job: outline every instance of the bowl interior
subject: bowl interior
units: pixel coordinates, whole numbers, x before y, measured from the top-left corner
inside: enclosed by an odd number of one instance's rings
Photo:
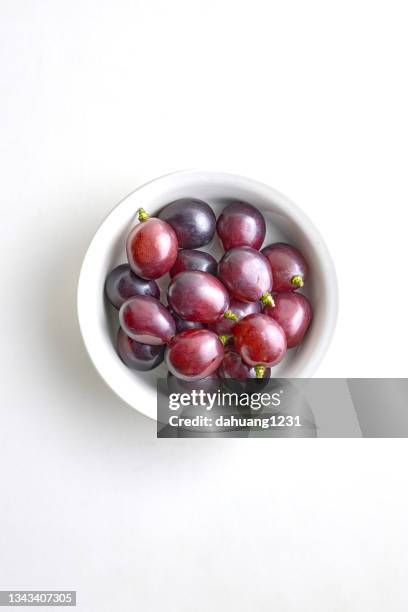
[[[191,197],[202,199],[208,202],[217,216],[224,206],[233,200],[239,199],[250,202],[265,215],[267,230],[264,246],[271,242],[285,241],[299,248],[307,260],[310,268],[308,282],[304,292],[311,301],[314,315],[311,327],[302,344],[297,348],[289,350],[284,360],[273,369],[273,375],[280,377],[308,377],[312,375],[326,350],[334,328],[337,311],[337,288],[334,269],[327,249],[319,233],[309,219],[286,197],[267,186],[243,177],[220,173],[189,171],[166,176],[145,185],[125,198],[107,217],[98,230],[86,254],[80,276],[78,292],[78,312],[81,331],[89,354],[101,376],[118,395],[133,407],[150,417],[155,418],[156,408],[156,381],[158,377],[167,377],[167,370],[163,364],[151,372],[138,372],[128,369],[116,355],[115,340],[118,327],[118,312],[104,299],[104,284],[107,274],[117,265],[126,261],[125,244],[126,237],[131,227],[137,223],[136,211],[141,205],[153,216],[166,204],[178,198]],[[213,254],[218,261],[224,252],[216,235],[211,243],[201,249]],[[166,303],[166,287],[170,278],[166,277],[159,281],[163,303]]]

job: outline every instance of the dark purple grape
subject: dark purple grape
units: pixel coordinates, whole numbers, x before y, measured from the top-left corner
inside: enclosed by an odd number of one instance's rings
[[[137,296],[130,299],[123,304],[119,312],[119,319],[122,328],[127,335],[138,342],[145,344],[158,345],[166,344],[175,334],[176,330],[174,320],[169,311],[156,299],[149,296]]]
[[[164,221],[157,218],[150,218],[143,209],[139,209],[138,213],[140,223],[132,229],[127,239],[126,245],[127,255],[130,266],[134,273],[143,278],[150,280],[159,278],[167,273],[173,266],[176,260],[178,251],[178,246],[176,234],[170,225]]]
[[[217,273],[217,262],[213,256],[203,251],[187,249],[183,249],[178,252],[178,255],[176,261],[173,267],[170,271],[170,276],[173,277],[180,272],[190,270],[202,271],[214,275]]]
[[[297,289],[303,287],[307,273],[307,264],[301,253],[294,247],[285,243],[274,243],[264,248],[262,252],[268,260],[272,271],[274,284],[274,291],[280,292],[283,291],[292,291]]]
[[[182,380],[194,381],[208,377],[217,370],[223,358],[224,352],[223,346],[217,335],[212,331],[205,329],[190,330],[179,333],[170,341],[166,348],[165,357],[166,363],[171,373]]]
[[[269,383],[271,372],[270,368],[254,367],[248,366],[242,359],[240,355],[234,348],[226,349],[223,361],[217,372],[225,385],[231,391],[237,393],[243,393],[252,394],[260,391]]]
[[[260,300],[264,303],[272,303],[271,291],[273,283],[272,273],[267,258],[257,251],[249,247],[236,247],[226,252],[220,262],[218,270],[218,276],[233,297],[238,300],[246,302],[254,302]]]
[[[186,271],[178,273],[172,280],[168,288],[168,302],[171,309],[180,317],[186,320],[204,323],[213,323],[223,314],[227,311],[229,302],[229,296],[223,284],[215,277],[205,272],[193,271]]]
[[[188,198],[184,198],[175,201],[165,206],[160,212],[158,217],[172,226],[176,234],[180,248],[193,249],[208,244],[211,240],[215,232],[216,221],[214,213],[210,207],[206,202],[196,199]]]
[[[122,360],[129,368],[141,371],[146,371],[151,370],[159,365],[164,360],[164,346],[143,344],[132,339],[126,335],[124,331],[120,328],[117,337],[117,350],[119,355]]]
[[[288,292],[284,292],[273,294],[275,306],[265,306],[263,313],[277,321],[285,333],[287,341],[288,348],[292,348],[298,345],[302,341],[312,319],[312,309],[310,304],[306,297],[299,293],[292,291]]]
[[[255,367],[250,366],[245,363],[238,352],[235,349],[231,348],[225,351],[223,362],[218,370],[219,376],[223,379],[230,379],[243,380],[251,378],[257,378]],[[262,372],[262,378],[270,378],[270,368],[265,368]]]
[[[205,329],[207,326],[203,323],[185,320],[181,318],[170,309],[170,312],[174,319],[176,326],[177,333],[183,331],[190,329]]]
[[[261,377],[264,370],[263,366],[270,367],[274,366],[282,360],[287,350],[287,343],[285,333],[279,324],[273,319],[263,314],[262,313],[249,315],[237,323],[234,327],[234,342],[236,349],[240,354],[245,363],[256,368],[257,377]]]
[[[230,204],[224,208],[217,221],[217,232],[223,244],[225,251],[235,247],[246,246],[259,250],[264,240],[266,230],[265,221],[262,214],[253,206],[247,203],[238,201]]]
[[[119,309],[126,300],[137,295],[149,295],[157,299],[160,299],[160,291],[158,286],[155,281],[151,280],[142,279],[132,272],[128,264],[121,264],[112,270],[107,277],[105,283],[105,292],[108,299],[115,308]]]
[[[262,307],[261,302],[243,302],[232,298],[229,305],[229,310],[236,315],[238,320],[250,314],[261,312]],[[222,316],[213,324],[209,328],[213,330],[217,335],[224,336],[228,336],[232,334],[232,330],[237,321]]]

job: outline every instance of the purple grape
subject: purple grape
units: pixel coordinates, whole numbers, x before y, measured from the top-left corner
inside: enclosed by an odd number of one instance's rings
[[[236,247],[226,252],[220,262],[218,270],[218,276],[233,297],[238,300],[246,302],[254,302],[260,300],[264,303],[272,303],[271,291],[273,283],[272,273],[267,258],[257,251],[249,247]]]
[[[240,355],[236,350],[231,348],[225,351],[224,358],[222,363],[218,371],[219,376],[223,379],[228,379],[245,380],[251,378],[257,378],[255,367],[247,365],[242,359]],[[270,378],[270,368],[265,368],[262,372],[262,378]]]
[[[301,253],[294,247],[285,243],[274,243],[264,248],[262,252],[268,260],[270,266],[272,271],[274,284],[274,291],[278,292],[285,291],[293,291],[299,288],[303,287],[307,273],[307,264]]]
[[[235,247],[246,246],[256,249],[260,248],[265,237],[266,228],[264,219],[261,213],[253,206],[244,202],[233,202],[224,208],[217,221],[217,232],[223,244],[225,251]]]
[[[215,333],[206,329],[200,329],[198,330],[190,330],[179,333],[170,341],[166,348],[165,357],[166,363],[171,373],[183,380],[192,381],[202,379],[207,377],[214,373],[218,368],[223,359],[224,351],[223,345]]]
[[[108,299],[115,308],[119,309],[125,301],[130,298],[139,295],[149,295],[157,299],[160,299],[160,291],[158,286],[155,281],[142,279],[132,272],[128,264],[121,264],[112,270],[107,277],[105,283],[105,292]]]
[[[214,213],[210,207],[206,202],[197,199],[187,198],[183,198],[170,203],[161,210],[158,217],[169,224],[175,231],[180,248],[193,249],[208,244],[211,240],[215,232],[216,221]]]
[[[168,288],[168,300],[170,308],[180,317],[186,320],[204,323],[213,323],[223,314],[227,312],[229,301],[229,296],[223,284],[215,277],[205,272],[193,271],[186,271],[178,273],[172,280]]]
[[[279,323],[285,333],[287,341],[287,347],[292,348],[298,345],[303,339],[307,331],[312,318],[312,309],[310,304],[306,297],[299,293],[292,291],[273,294],[275,306],[265,306],[264,313]]]
[[[148,371],[158,366],[164,360],[164,346],[143,344],[136,341],[127,336],[124,331],[120,327],[117,337],[117,350],[119,355],[122,360],[129,368],[140,371]]]
[[[213,275],[217,275],[217,262],[213,256],[203,251],[187,249],[179,250],[176,261],[173,267],[170,271],[170,276],[173,277],[180,272],[188,270],[193,270],[205,272]]]
[[[226,349],[223,361],[217,372],[225,385],[231,391],[237,393],[245,393],[252,394],[260,391],[269,383],[271,372],[270,368],[257,368],[249,366],[243,361],[240,355],[234,348]]]
[[[176,329],[178,333],[182,331],[184,331],[192,329],[205,329],[207,326],[204,324],[199,322],[195,322],[182,319],[178,316],[174,316],[175,321],[176,325]]]
[[[183,319],[176,314],[170,307],[169,310],[175,322],[177,332],[184,331],[190,329],[202,329],[207,328],[207,325],[203,323],[191,321]]]
[[[138,342],[145,344],[158,345],[166,344],[175,334],[176,330],[174,320],[169,311],[155,298],[148,296],[137,296],[130,299],[123,304],[119,312],[119,319],[122,328],[127,335]]]
[[[178,246],[176,234],[170,225],[157,218],[149,218],[149,215],[142,209],[138,209],[138,215],[140,223],[133,228],[128,236],[126,244],[127,255],[130,266],[134,273],[143,278],[150,280],[159,278],[166,274],[172,267],[176,261],[178,250]]]
[[[285,333],[279,324],[273,319],[263,314],[262,313],[249,315],[237,323],[234,327],[234,342],[236,349],[240,354],[245,363],[256,368],[257,376],[261,378],[264,367],[271,367],[279,363],[285,355],[287,348],[287,343]]]

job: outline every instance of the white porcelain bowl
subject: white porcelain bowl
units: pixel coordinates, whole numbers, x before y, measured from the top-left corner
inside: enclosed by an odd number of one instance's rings
[[[231,200],[239,199],[250,202],[264,214],[268,226],[264,245],[281,239],[299,248],[307,260],[310,268],[306,292],[312,304],[314,316],[312,325],[300,347],[290,350],[284,360],[273,369],[273,374],[280,377],[310,377],[314,373],[326,351],[334,331],[337,315],[338,295],[335,271],[329,252],[319,232],[305,214],[286,197],[268,186],[245,177],[219,172],[193,171],[183,171],[159,178],[139,188],[116,206],[99,227],[84,258],[79,280],[78,293],[78,313],[80,327],[87,351],[98,372],[115,393],[131,406],[150,418],[156,418],[156,379],[167,375],[164,364],[149,373],[131,371],[121,361],[115,352],[115,339],[118,322],[117,312],[104,299],[104,283],[107,275],[113,267],[126,261],[125,240],[130,229],[137,221],[135,212],[141,206],[154,216],[165,204],[182,197],[192,197],[204,200],[212,206],[216,214]],[[211,244],[203,249],[214,254],[218,260],[223,250],[216,235]],[[165,288],[168,278],[158,284]],[[165,302],[165,290],[161,297]]]

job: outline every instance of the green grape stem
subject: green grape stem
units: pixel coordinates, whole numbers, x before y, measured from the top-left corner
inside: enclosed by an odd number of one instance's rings
[[[274,301],[271,293],[270,292],[266,292],[265,294],[261,296],[260,301],[265,305],[269,305],[273,307],[275,306],[275,302]]]
[[[139,222],[143,222],[149,219],[149,215],[143,208],[139,208],[137,211],[138,217]]]
[[[255,366],[255,371],[257,379],[258,378],[263,378],[265,374],[266,368],[266,366],[259,364]]]
[[[231,336],[225,335],[219,335],[219,339],[223,345],[224,346],[226,345],[230,337]]]
[[[304,286],[304,282],[302,276],[300,275],[296,275],[292,277],[291,282],[295,287],[300,288]]]
[[[233,311],[229,310],[228,310],[223,314],[224,318],[235,321],[238,321],[239,319],[239,318]]]

